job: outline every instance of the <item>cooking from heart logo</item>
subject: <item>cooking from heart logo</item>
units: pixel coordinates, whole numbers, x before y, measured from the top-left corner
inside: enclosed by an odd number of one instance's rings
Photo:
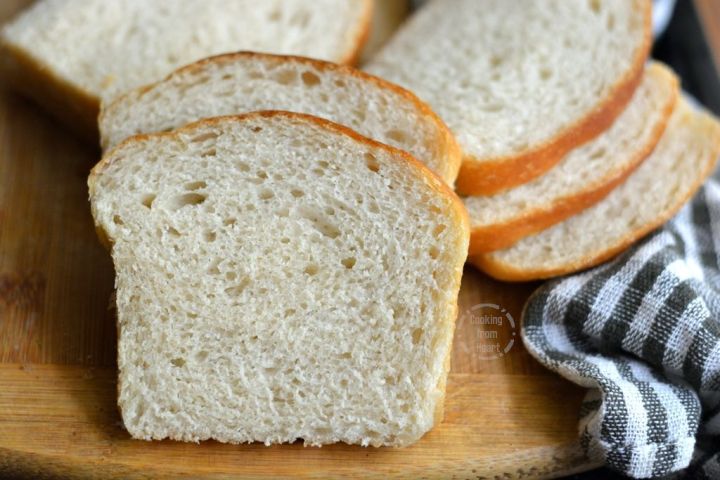
[[[501,358],[510,352],[514,345],[517,337],[516,324],[512,315],[504,308],[497,304],[487,303],[481,303],[468,308],[459,319],[463,328],[459,330],[464,332],[470,338],[465,338],[463,343],[468,347],[473,349],[473,357],[485,360],[493,360]]]

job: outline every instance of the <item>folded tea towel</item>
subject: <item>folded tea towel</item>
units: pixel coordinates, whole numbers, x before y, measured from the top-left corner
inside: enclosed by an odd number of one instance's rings
[[[589,457],[631,477],[648,478],[683,471],[679,478],[720,479],[720,178],[717,173],[682,211],[663,228],[615,260],[588,271],[547,283],[532,296],[525,307],[522,334],[526,347],[542,364],[575,383],[589,389],[584,401],[579,423],[581,443]]]

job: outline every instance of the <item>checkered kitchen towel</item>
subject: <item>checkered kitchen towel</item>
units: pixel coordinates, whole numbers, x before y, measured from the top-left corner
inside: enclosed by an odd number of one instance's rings
[[[577,384],[589,389],[583,404],[579,426],[581,441],[588,455],[629,476],[641,478],[660,476],[685,469],[680,477],[720,479],[720,181],[716,179],[708,182],[679,214],[663,228],[632,249],[611,262],[585,272],[547,283],[532,296],[525,308],[522,335],[527,348],[541,363]]]

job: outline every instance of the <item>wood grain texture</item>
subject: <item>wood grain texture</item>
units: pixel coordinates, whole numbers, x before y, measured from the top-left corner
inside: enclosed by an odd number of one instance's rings
[[[522,304],[536,285],[504,285],[469,268],[465,269],[444,422],[411,447],[403,449],[358,447],[341,444],[308,449],[299,444],[268,447],[257,444],[235,446],[211,442],[192,444],[167,441],[150,443],[131,439],[122,427],[116,405],[116,343],[115,314],[110,307],[114,276],[110,258],[95,237],[87,199],[86,177],[100,152],[80,142],[32,104],[11,93],[0,91],[0,476],[17,475],[35,478],[72,477],[156,478],[160,477],[265,478],[325,478],[348,477],[377,478],[550,478],[594,467],[582,455],[577,439],[577,419],[583,391],[545,370],[521,347],[517,325],[478,325],[473,314],[501,314],[493,307],[475,308],[484,302],[506,309],[502,318],[519,320]],[[490,358],[478,348],[494,343],[505,347],[514,342],[506,354]],[[8,15],[11,10],[6,2],[0,15]],[[20,0],[12,2],[15,7],[28,3]]]

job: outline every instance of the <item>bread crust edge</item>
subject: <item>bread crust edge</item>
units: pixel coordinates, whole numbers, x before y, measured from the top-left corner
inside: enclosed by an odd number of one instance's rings
[[[655,127],[648,142],[622,167],[609,172],[603,178],[595,179],[584,190],[556,199],[549,205],[526,211],[515,217],[496,224],[472,227],[469,254],[472,256],[508,248],[523,238],[548,228],[594,205],[603,199],[630,176],[654,150],[663,134],[678,101],[680,89],[678,77],[664,66],[658,66],[658,74],[666,76],[671,83],[673,91],[661,112],[662,118]]]
[[[383,90],[388,90],[408,101],[424,116],[428,118],[436,127],[438,135],[437,141],[441,146],[446,162],[443,172],[435,172],[451,186],[457,177],[462,159],[461,149],[451,131],[438,115],[428,105],[407,89],[348,65],[343,65],[302,56],[272,54],[247,51],[240,51],[205,58],[177,69],[159,81],[137,88],[115,98],[109,103],[102,105],[98,120],[102,133],[106,115],[112,115],[113,110],[120,104],[133,97],[140,98],[151,90],[171,80],[177,76],[187,74],[197,74],[205,68],[216,64],[231,63],[240,60],[259,60],[265,62],[287,62],[302,65],[308,65],[322,72],[329,71],[338,74],[356,78],[364,82],[368,82]],[[106,141],[102,148],[107,148]]]
[[[546,269],[523,270],[506,263],[492,259],[490,254],[473,255],[467,258],[469,263],[497,280],[512,282],[520,282],[546,279],[573,273],[593,267],[613,258],[641,239],[667,222],[695,195],[705,181],[712,173],[717,163],[720,152],[720,123],[713,117],[706,113],[693,112],[693,115],[702,115],[701,121],[704,125],[704,129],[711,130],[713,157],[707,159],[707,163],[697,177],[693,185],[683,197],[677,199],[672,206],[660,214],[654,219],[634,231],[630,232],[617,242],[600,251],[595,252],[563,266]]]
[[[641,81],[645,63],[649,53],[652,41],[651,29],[651,3],[646,0],[636,0],[644,16],[644,37],[636,51],[630,69],[615,83],[607,97],[598,102],[594,108],[582,117],[539,145],[514,155],[480,160],[470,155],[464,156],[456,183],[456,190],[463,195],[491,195],[528,182],[540,176],[554,166],[571,150],[591,140],[609,128],[627,105]]]
[[[99,110],[99,99],[80,87],[61,77],[24,49],[12,43],[3,37],[0,41],[0,69],[3,81],[8,87],[33,101],[83,139],[97,143],[99,136],[97,117]]]

